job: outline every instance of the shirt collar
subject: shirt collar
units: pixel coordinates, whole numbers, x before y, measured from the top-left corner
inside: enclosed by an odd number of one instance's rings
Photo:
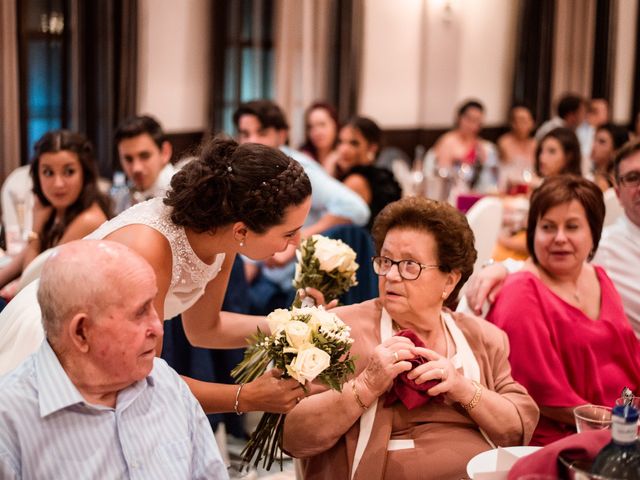
[[[620,221],[625,225],[628,231],[632,234],[632,238],[636,238],[636,239],[640,237],[640,226],[639,226],[635,224],[627,217],[626,213],[623,213],[620,217]]]
[[[40,415],[44,418],[50,414],[76,404],[84,403],[84,399],[64,370],[56,354],[51,347],[48,341],[45,339],[36,354],[35,360],[36,382],[39,399]]]
[[[40,416],[43,418],[51,414],[77,404],[87,404],[84,398],[70,379],[61,364],[56,354],[46,339],[36,353],[35,360],[36,383],[39,397]],[[145,379],[136,382],[119,393],[118,405],[121,399],[120,395],[131,390],[129,395],[125,394],[122,398],[127,400],[123,406],[124,408],[139,395],[146,386],[154,387],[155,381],[153,376],[158,359],[155,359],[153,369]]]
[[[175,172],[175,168],[172,163],[167,163],[159,173],[157,178],[153,185],[148,189],[144,191],[139,191],[146,201],[147,200],[157,197],[163,197],[167,190],[170,184],[171,178]]]

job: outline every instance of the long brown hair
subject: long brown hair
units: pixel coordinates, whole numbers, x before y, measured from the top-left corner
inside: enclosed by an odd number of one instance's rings
[[[90,141],[82,134],[66,130],[54,130],[46,133],[39,139],[34,148],[34,155],[31,166],[31,176],[33,183],[33,191],[44,206],[50,206],[51,202],[47,198],[42,189],[39,173],[40,156],[46,153],[57,153],[63,151],[68,151],[76,155],[81,166],[83,177],[83,184],[81,192],[75,202],[65,209],[61,222],[55,222],[55,213],[51,214],[45,225],[41,236],[40,247],[42,251],[57,245],[67,228],[76,217],[95,203],[99,205],[107,217],[111,218],[110,202],[99,190],[97,184],[98,177],[93,147]]]

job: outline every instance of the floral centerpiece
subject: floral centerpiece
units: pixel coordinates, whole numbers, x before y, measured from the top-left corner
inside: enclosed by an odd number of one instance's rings
[[[232,376],[240,383],[252,381],[265,372],[270,362],[284,372],[283,378],[295,378],[305,391],[308,383],[316,380],[333,389],[340,391],[348,376],[355,372],[355,364],[349,353],[353,341],[350,336],[350,328],[335,315],[321,307],[306,307],[289,310],[278,309],[271,313],[267,318],[272,334],[267,335],[259,330],[252,338],[252,345],[247,348],[243,361],[232,371]],[[244,463],[249,464],[255,456],[254,467],[263,459],[263,466],[270,469],[279,451],[279,461],[282,469],[282,449],[284,414],[265,413],[242,453]]]
[[[293,286],[297,289],[303,289],[307,287],[312,287],[322,292],[327,302],[334,300],[347,291],[353,286],[357,285],[356,272],[359,266],[356,262],[356,253],[351,247],[340,240],[332,239],[319,235],[314,235],[302,241],[296,253],[297,261]],[[302,306],[302,301],[298,295],[294,301],[294,306],[298,307]],[[304,299],[313,301],[309,296]]]

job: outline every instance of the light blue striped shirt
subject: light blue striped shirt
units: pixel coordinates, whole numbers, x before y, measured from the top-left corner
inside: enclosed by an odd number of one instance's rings
[[[88,404],[66,374],[46,339],[39,350],[25,360],[16,370],[0,379],[0,479],[182,479],[227,479],[228,475],[206,416],[182,379],[163,360],[156,358],[152,372],[144,379],[119,392],[115,408]]]

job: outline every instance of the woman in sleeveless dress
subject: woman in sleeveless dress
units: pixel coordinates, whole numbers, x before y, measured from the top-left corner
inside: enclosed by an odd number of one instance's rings
[[[265,259],[299,241],[299,233],[310,207],[312,186],[299,163],[277,150],[255,144],[238,145],[234,140],[215,139],[203,148],[200,156],[188,164],[173,177],[170,190],[165,199],[154,199],[135,206],[103,225],[86,238],[103,238],[125,244],[144,257],[156,272],[158,292],[154,307],[164,320],[181,313],[185,331],[191,343],[196,346],[212,348],[228,348],[245,346],[247,337],[255,332],[257,327],[269,331],[265,318],[220,312],[230,273],[236,254],[242,254],[255,259]],[[270,371],[255,381],[244,386],[240,392],[237,385],[222,385],[185,379],[207,413],[227,411],[259,411],[285,412],[292,408],[302,392],[295,380],[277,380],[277,371]],[[35,323],[26,320],[36,303],[37,281],[22,291],[18,297],[25,297],[9,313],[19,318],[19,322],[8,322],[4,314],[0,318],[5,337],[0,343],[0,373],[5,366],[4,351],[7,347],[6,337],[24,336],[19,332],[7,332],[6,324],[30,325],[32,339],[34,331],[41,331],[38,309]]]

